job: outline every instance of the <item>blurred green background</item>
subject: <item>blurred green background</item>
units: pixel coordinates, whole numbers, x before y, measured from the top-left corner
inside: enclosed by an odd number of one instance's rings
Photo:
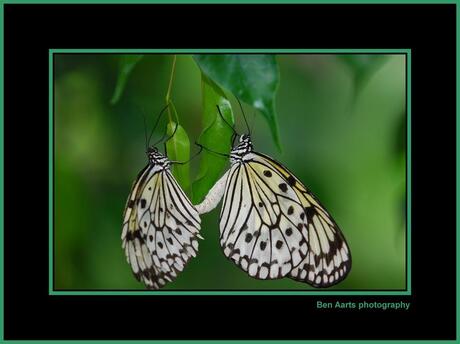
[[[405,223],[406,177],[405,135],[406,131],[406,67],[404,55],[351,55],[329,55],[278,55],[280,82],[276,103],[283,152],[279,152],[273,143],[266,121],[249,107],[245,107],[249,121],[254,123],[253,138],[255,149],[279,160],[298,176],[320,199],[342,229],[351,248],[353,264],[349,277],[330,289],[404,289],[406,285],[406,227]],[[56,290],[115,289],[146,289],[134,277],[121,248],[121,227],[123,210],[132,184],[137,174],[148,162],[145,154],[143,112],[148,116],[149,127],[164,105],[172,59],[172,55],[148,55],[135,67],[117,104],[109,105],[117,80],[119,56],[111,54],[58,54],[54,56],[55,128],[55,209],[54,286]],[[169,283],[164,289],[292,289],[309,290],[313,287],[288,279],[265,281],[253,279],[224,257],[218,242],[218,207],[213,212],[203,215],[199,253],[173,283]],[[200,71],[190,55],[178,55],[172,95],[182,125],[193,143],[201,132],[201,100]],[[237,104],[232,103],[239,132],[245,131]],[[191,162],[192,180],[196,174],[199,158]]]

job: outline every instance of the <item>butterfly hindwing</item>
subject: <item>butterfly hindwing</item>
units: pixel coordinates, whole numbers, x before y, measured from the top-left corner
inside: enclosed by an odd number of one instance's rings
[[[200,221],[199,215],[170,172],[169,168],[162,168],[157,165],[150,163],[139,175],[131,191],[125,210],[122,234],[122,239],[126,257],[137,279],[142,282],[150,289],[158,289],[176,278],[178,273],[182,271],[191,258],[197,255]]]
[[[303,209],[303,216],[306,220],[307,224],[309,250],[307,255],[300,264],[289,273],[289,277],[299,281],[306,282],[316,287],[327,287],[336,284],[345,278],[351,268],[351,255],[346,241],[339,227],[327,211],[313,194],[301,183],[299,179],[284,166],[267,156],[258,153],[262,162],[273,166],[284,178],[296,193],[299,201]]]
[[[147,179],[151,181],[156,180],[158,176],[158,172],[152,175],[153,169],[149,164],[139,175],[134,183],[125,208],[122,236],[122,246],[125,251],[126,258],[136,278],[143,283],[150,289],[158,289],[165,284],[164,273],[160,271],[159,267],[153,264],[152,257],[146,245],[146,236],[143,232],[138,214],[140,205],[140,196],[142,187]]]

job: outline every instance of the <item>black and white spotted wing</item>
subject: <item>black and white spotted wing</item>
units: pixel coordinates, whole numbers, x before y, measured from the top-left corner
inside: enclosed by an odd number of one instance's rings
[[[331,216],[312,193],[305,187],[297,177],[286,168],[279,163],[267,156],[258,153],[255,160],[261,163],[270,165],[286,183],[286,190],[292,190],[295,194],[295,200],[301,207],[296,217],[294,212],[294,218],[302,219],[308,234],[308,253],[301,263],[291,270],[289,277],[299,281],[306,282],[316,287],[329,287],[343,280],[349,272],[351,268],[351,254],[347,243],[343,234],[338,226]]]
[[[220,216],[220,242],[225,255],[251,276],[260,279],[274,279],[288,277],[311,284],[316,287],[326,287],[334,284],[345,278],[351,267],[351,257],[348,246],[339,228],[325,209],[295,176],[279,163],[267,156],[253,151],[249,135],[242,135],[238,146],[231,151],[231,168],[210,191],[204,201],[196,207],[200,213],[205,213],[215,207],[223,194],[223,203]]]
[[[200,224],[200,218],[197,212],[171,173],[169,167],[169,160],[155,149],[151,149],[149,153],[149,165],[141,171],[133,186],[126,205],[121,238],[126,257],[137,279],[145,284],[148,289],[158,289],[176,278],[178,273],[182,271],[191,258],[197,255]]]
[[[281,177],[269,166],[259,163],[255,153],[248,153],[246,162],[233,164],[227,176],[223,204],[220,217],[220,243],[226,256],[234,262],[251,276],[262,279],[277,279],[285,276],[306,257],[308,252],[306,222],[299,218],[295,218],[293,214],[302,211],[302,207],[295,201],[295,192],[286,188],[284,192],[278,187],[285,184]]]

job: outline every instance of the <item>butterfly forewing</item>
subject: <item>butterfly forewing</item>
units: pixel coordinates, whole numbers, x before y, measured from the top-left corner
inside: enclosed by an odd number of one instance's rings
[[[158,289],[176,278],[178,273],[182,271],[191,258],[197,255],[200,221],[199,215],[170,172],[169,168],[157,165],[151,162],[139,175],[132,189],[125,209],[122,236],[122,243],[128,263],[130,264],[134,274],[138,280],[143,282],[150,289]]]
[[[220,219],[221,243],[225,255],[233,261],[251,276],[262,279],[277,279],[285,276],[307,256],[307,233],[305,229],[306,222],[293,219],[292,212],[301,210],[301,204],[295,200],[297,193],[287,186],[281,175],[270,165],[262,165],[255,160],[257,154],[253,154],[242,164],[236,164],[232,166],[226,185],[224,200]]]

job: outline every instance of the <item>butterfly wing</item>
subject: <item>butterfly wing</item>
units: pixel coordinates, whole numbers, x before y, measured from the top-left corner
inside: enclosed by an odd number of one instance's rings
[[[290,188],[284,188],[285,182],[275,168],[269,164],[262,164],[255,160],[257,154],[249,153],[244,162],[234,164],[228,172],[220,220],[220,243],[225,255],[251,276],[260,279],[277,279],[285,276],[306,257],[308,234],[306,228],[306,219],[302,220],[299,215],[303,210],[302,206],[298,200],[295,191]]]
[[[306,222],[308,234],[308,244],[309,248],[308,253],[301,263],[294,268],[289,274],[289,277],[299,281],[306,282],[316,287],[328,287],[337,283],[344,279],[351,269],[351,255],[350,250],[343,234],[338,226],[331,216],[312,193],[303,185],[297,177],[286,168],[271,158],[257,152],[255,160],[262,164],[272,167],[283,179],[287,183],[287,188],[295,192],[297,200],[301,205],[304,212],[300,214]]]
[[[176,278],[178,272],[182,271],[191,258],[197,255],[200,219],[196,211],[168,169],[158,169],[153,165],[149,165],[139,175],[131,191],[125,210],[122,234],[122,244],[127,260],[131,267],[136,278],[141,281],[150,289],[158,289]]]

